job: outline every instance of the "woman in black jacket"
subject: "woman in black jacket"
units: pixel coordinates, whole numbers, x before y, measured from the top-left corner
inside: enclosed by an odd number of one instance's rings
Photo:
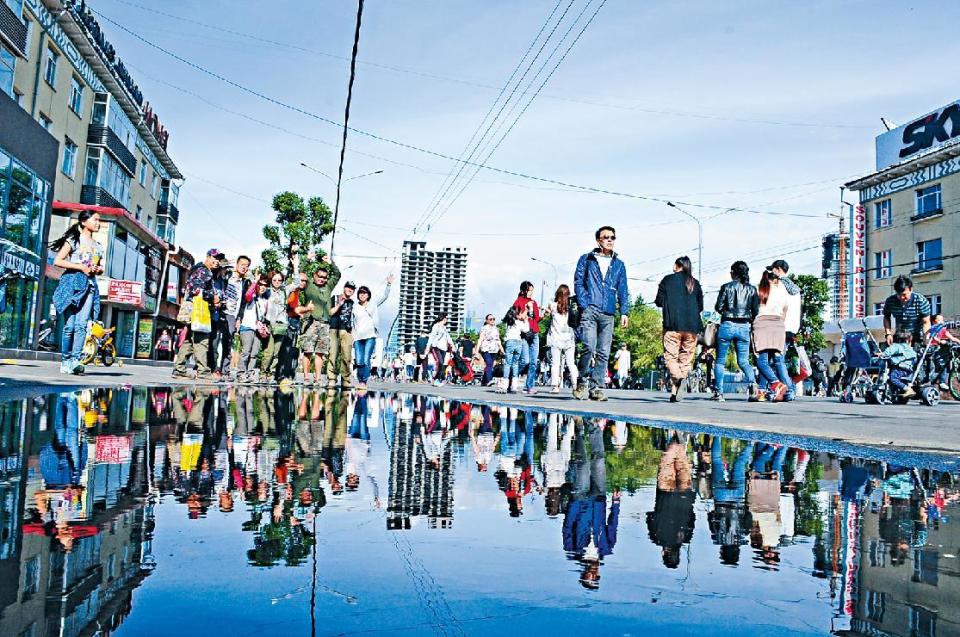
[[[757,289],[749,283],[749,269],[745,261],[737,261],[732,264],[730,274],[732,280],[721,287],[714,309],[721,315],[721,322],[717,336],[717,355],[714,373],[715,383],[712,399],[720,402],[724,401],[723,393],[724,369],[728,351],[731,345],[735,348],[737,363],[749,385],[749,394],[751,402],[755,399],[756,391],[754,370],[750,363],[751,326],[759,310],[759,298]]]
[[[680,392],[681,386],[690,371],[697,345],[697,336],[702,330],[703,293],[700,284],[692,275],[692,263],[686,255],[675,260],[674,273],[663,278],[659,285],[655,303],[663,312],[663,341],[665,362],[671,378],[671,402],[676,402],[681,399]]]

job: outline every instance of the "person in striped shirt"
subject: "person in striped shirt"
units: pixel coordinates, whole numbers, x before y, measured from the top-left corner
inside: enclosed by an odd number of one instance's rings
[[[893,344],[894,328],[890,318],[894,318],[896,331],[906,331],[912,334],[914,344],[922,344],[924,336],[929,332],[931,321],[931,307],[929,302],[923,295],[913,292],[913,281],[908,275],[899,275],[894,282],[895,293],[887,298],[883,307],[883,319],[886,341],[888,345]]]

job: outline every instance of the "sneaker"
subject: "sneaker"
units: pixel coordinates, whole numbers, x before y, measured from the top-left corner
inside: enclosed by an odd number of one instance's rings
[[[73,364],[71,360],[66,359],[61,362],[60,367],[60,374],[71,374],[73,369]]]
[[[950,391],[950,385],[946,383],[939,383],[938,387],[940,390],[945,392]]]
[[[559,394],[560,392],[560,387],[558,386],[553,386],[550,391],[550,393],[555,394]]]
[[[590,400],[601,402],[607,401],[607,398],[604,393],[600,388],[594,388],[589,392],[589,396]]]
[[[443,385],[443,381],[438,379],[438,380],[433,381],[433,386],[436,387],[440,387]]]
[[[173,370],[171,374],[172,378],[189,378],[189,374],[186,372],[177,370]]]
[[[534,387],[530,387],[532,388],[525,388],[523,391],[524,394],[529,395],[534,395],[537,393],[537,389]]]
[[[85,371],[85,366],[76,361],[72,368],[71,373],[75,375],[83,375]]]
[[[587,397],[588,389],[586,384],[579,383],[576,387],[573,388],[572,393],[573,398],[577,400],[583,400]]]
[[[722,393],[719,392],[715,390],[714,391],[710,399],[716,402],[725,402],[725,399]]]

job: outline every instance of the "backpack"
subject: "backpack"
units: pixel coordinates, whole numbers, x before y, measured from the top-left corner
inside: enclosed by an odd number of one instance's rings
[[[567,317],[567,321],[570,328],[575,330],[579,328],[580,326],[582,314],[582,309],[578,301],[576,296],[571,296],[569,300]]]

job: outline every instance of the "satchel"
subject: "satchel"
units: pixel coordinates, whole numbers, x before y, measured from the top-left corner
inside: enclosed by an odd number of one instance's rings
[[[181,324],[190,324],[193,307],[192,299],[185,298],[179,308],[176,321]]]
[[[210,333],[212,330],[212,323],[209,303],[203,299],[202,295],[198,294],[193,300],[190,323],[191,329],[194,333]]]

